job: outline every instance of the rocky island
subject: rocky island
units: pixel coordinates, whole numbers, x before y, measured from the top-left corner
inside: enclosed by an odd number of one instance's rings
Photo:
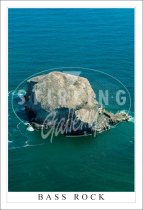
[[[101,132],[110,128],[111,126],[123,121],[128,121],[129,117],[126,113],[120,112],[114,114],[106,110],[100,105],[96,99],[96,95],[91,86],[89,82],[86,78],[65,73],[60,72],[51,72],[50,73],[38,76],[32,78],[27,81],[27,86],[26,95],[24,96],[25,100],[24,106],[26,111],[28,115],[29,123],[34,129],[49,129],[54,126],[59,128],[62,134],[69,135],[83,135],[94,134],[97,132]]]

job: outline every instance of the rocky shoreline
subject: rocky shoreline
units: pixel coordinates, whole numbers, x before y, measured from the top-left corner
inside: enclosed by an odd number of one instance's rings
[[[24,103],[25,111],[28,116],[28,121],[30,126],[35,129],[49,129],[53,127],[58,128],[62,134],[69,135],[77,135],[94,134],[97,132],[101,132],[110,129],[111,125],[115,125],[120,122],[127,121],[129,120],[129,116],[123,112],[118,112],[114,114],[106,110],[100,105],[96,99],[96,95],[87,79],[82,77],[77,76],[60,72],[49,72],[51,73],[34,77],[27,81],[27,87],[26,94],[24,97],[25,101]]]

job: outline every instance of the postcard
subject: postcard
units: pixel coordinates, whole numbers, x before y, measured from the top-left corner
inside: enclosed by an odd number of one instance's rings
[[[142,209],[142,73],[142,2],[137,1],[38,1],[1,1],[1,132],[1,209],[137,209]]]

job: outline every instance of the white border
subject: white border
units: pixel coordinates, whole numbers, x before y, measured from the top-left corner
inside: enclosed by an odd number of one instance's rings
[[[2,205],[2,209],[55,209],[108,209],[127,209],[142,209],[141,205],[142,199],[142,138],[142,118],[141,120],[142,112],[142,2],[132,1],[87,1],[45,1],[6,1],[7,2],[1,1],[1,18],[2,16],[1,25],[1,32],[2,30],[1,39],[1,78],[1,98],[2,102],[1,107],[1,158],[1,177],[2,181],[1,185],[2,193],[1,201]],[[32,198],[33,193],[26,193],[22,201],[21,193],[16,194],[12,193],[12,198],[11,193],[7,193],[7,153],[7,135],[8,131],[7,124],[7,112],[8,104],[7,100],[8,82],[7,74],[8,70],[7,55],[8,55],[7,40],[8,25],[7,18],[7,8],[16,8],[41,8],[45,7],[50,8],[119,8],[135,8],[135,44],[135,85],[135,111],[136,115],[135,122],[136,126],[135,135],[135,151],[136,155],[135,159],[136,171],[136,181],[135,185],[136,193],[136,203],[129,203],[134,201],[134,197],[133,193],[119,193],[119,200],[116,202],[129,202],[127,203],[74,203],[56,203],[35,203]],[[111,193],[112,199],[111,201],[111,197],[104,202],[111,202],[117,199],[116,193]],[[30,196],[28,196],[34,203],[26,203],[26,194]],[[20,201],[23,203],[7,203],[7,194],[11,202]],[[109,193],[105,193],[108,198]]]

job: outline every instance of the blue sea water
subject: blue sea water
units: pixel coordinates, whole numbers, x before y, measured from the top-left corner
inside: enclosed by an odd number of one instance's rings
[[[92,85],[93,89],[97,91],[98,87],[95,80],[104,86],[113,89],[113,83],[106,77],[101,76],[97,79],[96,74],[92,71],[87,71],[86,68],[98,70],[113,76],[123,83],[127,88],[131,96],[131,107],[130,114],[134,117],[134,9],[9,9],[8,14],[8,48],[9,52],[8,59],[9,91],[9,186],[9,191],[134,191],[134,122],[123,123],[108,131],[100,134],[95,138],[91,137],[74,138],[70,138],[62,136],[55,137],[52,144],[47,140],[42,139],[39,131],[30,132],[26,130],[26,126],[19,121],[12,110],[12,94],[15,89],[23,80],[32,75],[51,68],[68,67],[83,67],[82,74],[88,78]],[[112,110],[118,110],[118,106],[113,104]],[[129,106],[129,100],[126,105],[123,109],[127,110]]]

